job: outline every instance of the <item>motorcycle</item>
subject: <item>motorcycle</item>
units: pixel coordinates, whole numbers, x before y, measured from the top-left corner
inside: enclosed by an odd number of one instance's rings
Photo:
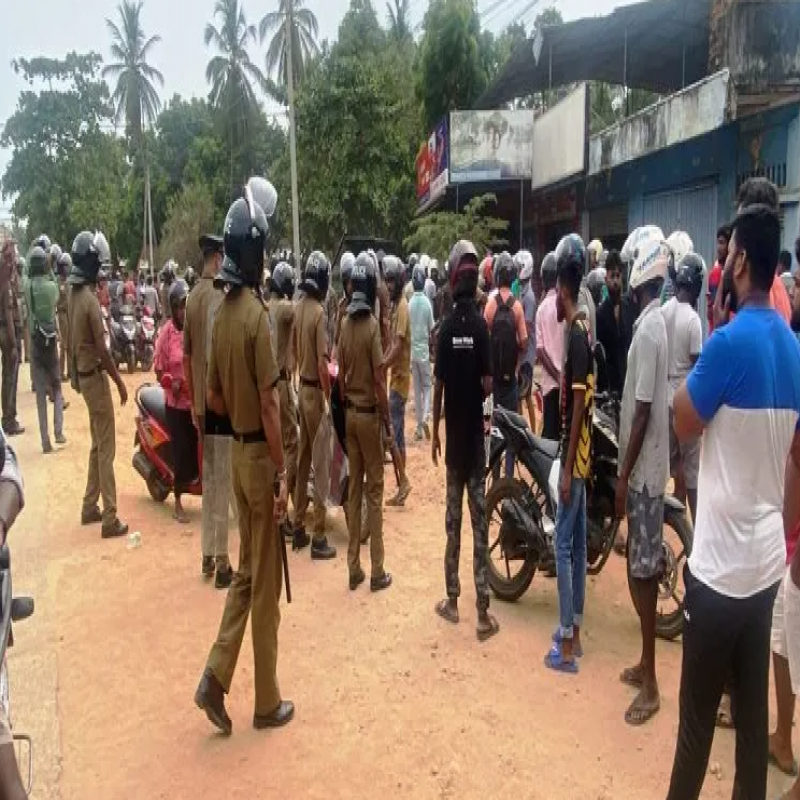
[[[7,544],[0,548],[0,699],[7,719],[11,725],[11,700],[7,655],[7,648],[13,646],[14,641],[12,624],[29,618],[34,612],[34,600],[28,597],[13,597],[11,575],[10,552]],[[14,732],[13,737],[17,751],[17,761],[21,766],[25,761],[22,751],[27,750],[27,783],[25,787],[26,794],[30,794],[32,783],[32,741],[29,735]],[[23,774],[26,770],[20,769]]]
[[[127,370],[131,374],[135,371],[137,362],[136,353],[136,319],[132,307],[124,304],[120,309],[118,322],[112,314],[110,321],[111,355],[117,366],[123,362],[127,364]]]
[[[156,331],[153,313],[149,306],[137,306],[136,318],[135,353],[136,360],[141,366],[143,372],[148,372],[152,369],[154,358]]]
[[[132,459],[133,466],[143,479],[153,500],[160,503],[165,501],[174,488],[174,469],[172,455],[171,439],[166,421],[165,389],[159,384],[145,383],[137,389],[135,399],[137,410],[134,446],[136,450]],[[196,496],[202,496],[202,478],[200,474],[185,493]],[[202,442],[198,442],[198,464],[202,466]],[[163,380],[169,382],[169,376],[165,376]]]
[[[486,498],[489,533],[489,585],[500,600],[516,601],[528,590],[537,569],[552,570],[555,561],[554,540],[560,466],[559,443],[535,436],[522,416],[496,407],[489,439],[487,477],[503,464],[508,449],[513,453],[519,477],[505,477],[493,481]],[[619,526],[615,513],[618,449],[618,400],[606,395],[596,395],[593,419],[593,445],[592,470],[587,483],[587,574],[596,576],[603,570],[612,551]],[[663,570],[659,582],[656,634],[663,639],[674,640],[682,632],[683,608],[682,567],[691,552],[694,532],[686,517],[684,506],[672,496],[665,495],[664,511]],[[632,584],[630,551],[627,547],[626,557],[629,589],[635,605],[637,601]]]

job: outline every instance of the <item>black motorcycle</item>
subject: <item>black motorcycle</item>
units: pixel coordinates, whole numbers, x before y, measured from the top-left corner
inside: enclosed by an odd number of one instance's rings
[[[518,476],[500,478],[491,483],[486,501],[489,530],[489,585],[500,600],[516,601],[528,590],[537,569],[554,572],[554,540],[559,462],[559,443],[535,436],[522,416],[497,407],[488,445],[487,479],[504,460],[508,449],[514,454]],[[618,449],[618,401],[610,396],[596,395],[593,419],[593,446],[592,471],[587,486],[587,573],[594,576],[602,571],[613,549],[619,526],[615,513]],[[682,567],[691,552],[693,533],[682,504],[667,494],[664,507],[663,573],[660,580],[656,628],[658,637],[671,641],[681,634],[683,620]],[[637,599],[631,584],[630,555],[627,551],[628,581],[634,603]]]
[[[110,322],[110,334],[111,356],[117,366],[124,362],[127,366],[127,370],[131,374],[135,372],[137,363],[136,344],[137,321],[131,306],[125,305],[120,308],[117,316],[113,315]]]
[[[34,600],[26,597],[13,598],[9,547],[5,545],[0,548],[0,702],[3,706],[7,718],[11,724],[10,686],[6,654],[7,648],[13,646],[12,624],[26,619],[34,613]],[[30,794],[32,779],[32,741],[29,736],[15,732],[13,736],[17,750],[17,760],[23,774],[24,752],[27,748],[27,784],[26,793]]]

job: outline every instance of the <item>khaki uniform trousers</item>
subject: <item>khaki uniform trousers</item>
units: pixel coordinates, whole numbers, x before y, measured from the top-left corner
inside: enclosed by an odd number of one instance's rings
[[[214,557],[217,568],[221,570],[227,569],[229,562],[229,505],[232,501],[231,438],[209,435],[201,433],[203,448],[202,479],[203,483],[202,510],[201,548],[203,557]],[[198,417],[199,430],[204,432],[204,418]]]
[[[70,341],[69,318],[66,311],[58,311],[58,325],[60,337],[60,347],[59,356],[60,376],[63,378],[68,376],[67,363],[68,365],[68,354],[70,351]]]
[[[103,526],[112,525],[117,516],[117,497],[114,471],[115,445],[115,419],[109,379],[105,372],[98,372],[90,376],[79,378],[80,389],[89,413],[91,439],[86,490],[83,502],[83,511],[87,512],[96,506],[101,493],[103,500]]]
[[[312,450],[317,431],[324,412],[324,394],[320,388],[301,385],[299,396],[300,428],[298,462],[295,495],[295,527],[302,527],[308,506],[308,483],[312,461]],[[325,535],[325,505],[314,503],[313,532],[314,539],[323,539]]]
[[[380,420],[377,413],[365,414],[349,408],[346,418],[346,437],[349,467],[348,490],[348,566],[351,577],[360,571],[360,553],[362,521],[362,495],[366,490],[367,518],[367,530],[370,535],[371,577],[377,579],[384,575],[384,553],[382,508],[384,488],[384,470]]]
[[[279,381],[278,388],[280,403],[280,416],[285,465],[287,473],[287,485],[288,495],[294,499],[296,489],[298,461],[297,405],[294,391],[289,381],[283,379]],[[298,524],[302,524],[301,518]]]
[[[229,590],[217,639],[211,650],[207,664],[225,691],[229,692],[249,616],[252,612],[251,629],[254,655],[255,715],[267,715],[274,711],[281,701],[277,678],[278,632],[280,620],[279,600],[282,589],[282,563],[276,525],[273,517],[275,468],[268,456],[267,443],[246,444],[233,440],[232,448],[233,485],[239,517],[240,545],[239,566]]]

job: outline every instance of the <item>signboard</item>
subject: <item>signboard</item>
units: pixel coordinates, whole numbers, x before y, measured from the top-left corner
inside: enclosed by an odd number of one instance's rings
[[[436,127],[426,143],[422,145],[416,160],[417,190],[418,207],[422,208],[427,206],[444,194],[449,182],[449,160],[448,121],[446,116]]]
[[[461,183],[506,180],[528,180],[532,179],[534,110],[497,111],[468,111],[452,112],[450,122],[450,178],[453,183]]]
[[[533,131],[533,189],[544,187],[583,172],[585,168],[587,124],[586,126],[587,92],[586,84],[581,84],[577,89],[536,120]]]

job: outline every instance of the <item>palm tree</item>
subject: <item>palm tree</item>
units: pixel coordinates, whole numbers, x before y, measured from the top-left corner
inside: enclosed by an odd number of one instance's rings
[[[252,84],[266,91],[267,82],[262,72],[251,60],[247,51],[248,42],[256,42],[256,28],[248,24],[239,0],[217,0],[214,15],[219,21],[219,28],[211,23],[207,24],[204,36],[206,46],[213,44],[219,54],[211,58],[207,66],[206,77],[211,86],[210,102],[223,116],[228,128],[231,164],[231,191],[233,188],[233,168],[235,144],[244,137],[249,117],[258,109],[258,102]]]
[[[264,16],[259,25],[259,36],[262,44],[270,31],[274,31],[266,53],[266,73],[271,74],[277,70],[277,85],[279,90],[288,86],[287,57],[287,46],[289,42],[287,35],[287,16],[292,33],[291,44],[293,80],[296,86],[302,81],[306,62],[320,51],[317,44],[318,30],[318,22],[313,12],[305,6],[304,0],[279,0],[279,9]],[[286,96],[281,92],[270,91],[272,95],[281,101]]]
[[[165,84],[162,73],[146,61],[153,47],[162,40],[156,35],[146,38],[140,18],[144,0],[123,0],[118,7],[120,25],[107,18],[106,23],[112,38],[111,55],[117,60],[103,69],[103,76],[116,79],[116,85],[112,95],[117,119],[125,118],[127,131],[141,158],[145,176],[144,201],[143,254],[149,249],[149,262],[152,271],[155,236],[153,230],[149,167],[147,159],[144,132],[146,125],[154,123],[160,108],[160,100],[154,84]]]
[[[391,38],[398,42],[404,42],[412,39],[412,33],[410,25],[410,4],[409,0],[393,0],[394,8],[390,2],[386,4],[389,17],[389,33]]]

